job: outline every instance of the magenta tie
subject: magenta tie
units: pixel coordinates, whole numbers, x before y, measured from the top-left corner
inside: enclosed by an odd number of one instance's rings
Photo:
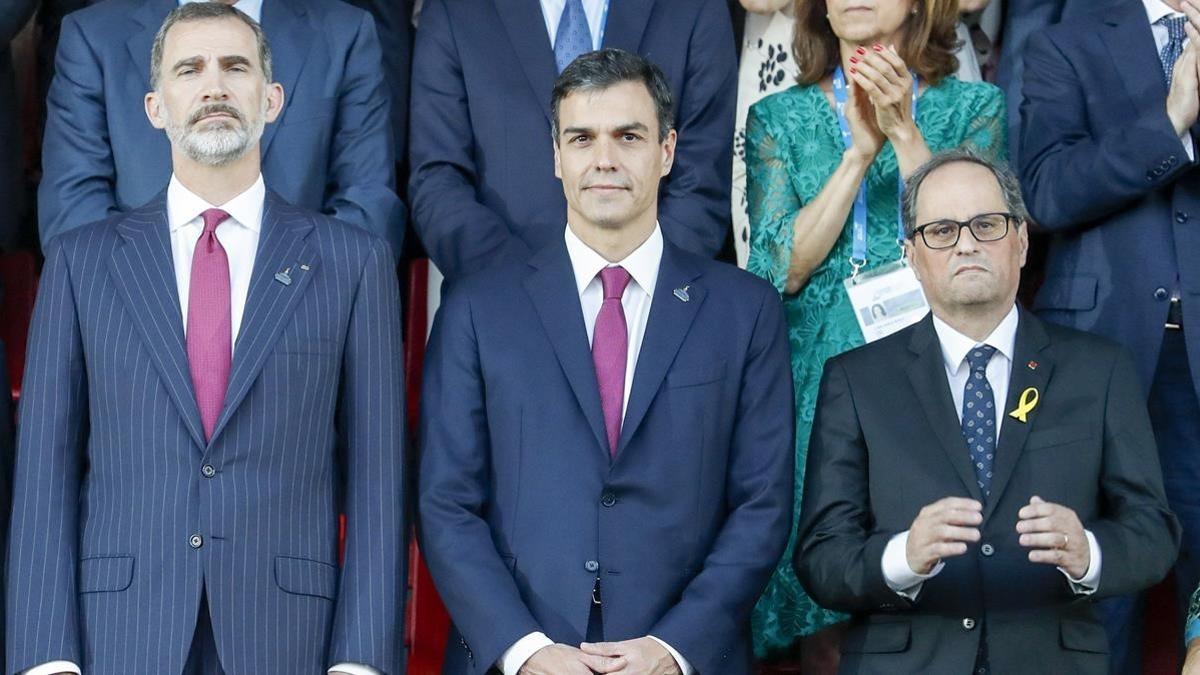
[[[604,268],[600,273],[604,299],[596,319],[593,336],[592,352],[610,449],[610,455],[615,457],[620,437],[628,352],[628,337],[626,320],[621,300],[623,293],[631,278],[629,273],[621,266]]]
[[[231,367],[232,341],[230,284],[230,272],[227,254],[214,233],[218,225],[231,216],[218,208],[203,211],[204,230],[196,244],[191,269],[187,323],[186,345],[191,375],[206,440],[210,439],[223,405]]]

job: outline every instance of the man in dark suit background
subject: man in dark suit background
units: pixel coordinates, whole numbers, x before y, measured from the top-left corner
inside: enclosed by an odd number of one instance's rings
[[[452,287],[438,315],[425,366],[419,496],[423,553],[454,624],[443,673],[482,675],[494,668],[506,675],[586,675],[595,672],[746,675],[752,672],[748,616],[786,542],[792,490],[792,397],[784,323],[778,294],[757,277],[673,245],[658,224],[658,183],[672,168],[676,145],[669,86],[659,69],[628,51],[606,49],[581,56],[563,71],[554,89],[554,162],[569,208],[556,238],[527,262],[505,261]]]
[[[1166,505],[1154,441],[1134,365],[1124,350],[1098,337],[1045,323],[1014,305],[1018,283],[1028,246],[1025,209],[1013,174],[961,150],[937,155],[908,179],[903,206],[907,254],[933,311],[924,320],[893,335],[828,361],[816,409],[796,559],[797,575],[821,605],[855,615],[843,645],[842,673],[1106,673],[1108,642],[1092,600],[1141,590],[1165,576],[1176,554],[1180,528]]]
[[[259,148],[264,126],[279,118],[285,91],[271,79],[271,53],[259,26],[239,11],[218,3],[194,3],[170,12],[153,46],[154,89],[144,96],[144,114],[170,138],[172,172],[164,190],[143,207],[70,231],[50,242],[35,312],[22,401],[8,574],[8,673],[121,673],[325,673],[371,675],[404,673],[404,412],[398,292],[393,259],[384,240],[324,215],[292,205],[264,186]],[[347,522],[344,557],[339,558],[339,513]]]
[[[1020,163],[1022,181],[1034,220],[1050,234],[1044,281],[1033,306],[1043,319],[1102,335],[1131,349],[1142,390],[1147,391],[1168,500],[1183,525],[1183,545],[1174,572],[1178,596],[1176,611],[1182,619],[1190,593],[1200,582],[1200,310],[1200,237],[1195,226],[1200,214],[1200,171],[1195,170],[1197,113],[1200,108],[1197,32],[1200,12],[1183,0],[1147,0],[1100,5],[1090,16],[1079,17],[1034,35],[1027,44]],[[1106,602],[1107,623],[1114,650],[1113,673],[1140,671],[1144,596]]]
[[[391,99],[376,24],[367,13],[341,2],[325,0],[226,0],[260,22],[275,48],[275,71],[290,97],[278,123],[269,128],[263,140],[263,172],[267,185],[291,203],[329,214],[386,238],[398,254],[405,225],[405,210],[395,192],[395,147]],[[148,125],[137,103],[148,87],[149,49],[158,26],[179,0],[105,0],[66,16],[59,32],[54,80],[49,88],[43,156],[44,175],[39,188],[39,227],[43,244],[56,235],[108,215],[134,209],[154,196],[170,176],[170,152],[165,138]],[[406,41],[407,32],[390,39],[392,48]],[[404,31],[409,26],[396,19],[393,26]]]
[[[0,155],[0,250],[12,250],[19,240],[21,232],[25,225],[23,220],[27,215],[25,192],[26,188],[21,163],[23,156],[18,124],[19,110],[10,44],[29,20],[37,4],[35,0],[10,0],[0,10],[0,148],[4,148]]]
[[[722,0],[427,0],[421,14],[413,63],[411,172],[409,196],[413,209],[414,226],[433,261],[451,283],[476,270],[504,260],[522,260],[558,238],[567,207],[552,166],[550,97],[556,75],[578,54],[603,46],[639,53],[662,68],[675,95],[675,117],[680,135],[678,157],[670,177],[662,182],[660,220],[666,239],[689,251],[711,257],[719,250],[729,231],[730,174],[736,87],[736,57],[728,9]]]

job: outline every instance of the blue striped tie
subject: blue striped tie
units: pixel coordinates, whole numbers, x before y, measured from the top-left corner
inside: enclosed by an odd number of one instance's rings
[[[555,60],[559,74],[576,58],[581,54],[592,51],[592,40],[589,25],[582,4],[582,0],[567,0],[557,30],[554,48]]]
[[[1167,28],[1169,38],[1167,43],[1160,52],[1160,59],[1163,69],[1166,83],[1169,89],[1172,80],[1174,66],[1176,61],[1182,53],[1186,36],[1185,27],[1187,20],[1186,16],[1166,16],[1159,19],[1156,23]]]
[[[979,487],[985,497],[989,496],[996,443],[996,424],[994,394],[986,375],[986,368],[996,349],[986,344],[972,348],[966,356],[970,369],[964,389],[961,425],[962,433],[966,442]]]

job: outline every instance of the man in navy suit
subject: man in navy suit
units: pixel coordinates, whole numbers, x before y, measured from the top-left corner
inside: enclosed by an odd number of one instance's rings
[[[1187,606],[1187,595],[1200,581],[1200,324],[1200,171],[1196,171],[1197,115],[1200,109],[1197,32],[1200,12],[1185,0],[1147,0],[1110,4],[1089,16],[1066,21],[1031,37],[1026,50],[1020,169],[1032,216],[1050,235],[1045,281],[1033,306],[1044,319],[1107,336],[1132,350],[1141,385],[1147,392],[1168,498],[1183,527],[1182,551],[1174,569],[1181,617]],[[1109,602],[1108,627],[1114,650],[1113,672],[1138,672],[1143,600],[1132,598]]]
[[[423,553],[455,626],[442,672],[481,675],[495,668],[506,675],[583,675],[594,672],[746,675],[752,671],[748,616],[787,541],[792,497],[792,395],[785,327],[778,294],[755,276],[684,250],[665,238],[658,221],[659,181],[671,171],[676,149],[668,84],[658,67],[627,51],[607,49],[583,55],[566,68],[553,89],[554,164],[569,205],[557,238],[526,262],[507,261],[453,286],[438,315],[426,361],[419,499]]]
[[[396,253],[400,250],[406,213],[394,189],[395,172],[390,101],[376,27],[369,14],[341,2],[324,0],[225,0],[261,23],[275,49],[274,71],[289,96],[278,122],[267,129],[262,141],[262,169],[267,186],[292,204],[322,212],[368,230],[388,240]],[[39,188],[39,230],[44,246],[52,237],[96,219],[137,208],[158,193],[171,175],[171,156],[166,138],[147,123],[138,103],[149,86],[150,47],[162,20],[181,0],[106,0],[66,16],[61,26],[53,81],[49,89],[43,156],[44,175]]]
[[[674,94],[679,138],[678,157],[671,174],[660,186],[660,223],[667,240],[688,251],[710,257],[718,252],[729,230],[730,173],[736,88],[736,57],[728,9],[721,0],[428,0],[423,8],[416,41],[412,84],[410,190],[415,228],[431,258],[451,284],[471,272],[505,260],[523,260],[559,238],[567,208],[551,162],[551,90],[557,74],[578,54],[600,47],[616,47],[642,55],[661,67]]]
[[[285,105],[283,89],[271,80],[269,47],[257,23],[226,5],[196,2],[170,13],[153,47],[154,89],[145,96],[145,115],[170,138],[173,173],[165,190],[143,207],[70,231],[50,243],[34,318],[21,412],[8,573],[8,673],[164,674],[287,673],[402,674],[404,587],[403,398],[398,291],[392,256],[383,240],[348,224],[293,205],[265,187],[260,169],[259,138]],[[347,515],[346,550],[339,563],[338,513]]]

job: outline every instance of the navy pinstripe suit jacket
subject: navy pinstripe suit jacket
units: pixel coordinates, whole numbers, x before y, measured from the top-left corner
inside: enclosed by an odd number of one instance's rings
[[[366,663],[392,675],[403,673],[402,622],[404,588],[403,397],[398,288],[391,256],[384,241],[331,218],[292,206],[268,191],[255,265],[223,410],[211,440],[205,444],[188,368],[163,194],[143,208],[65,234],[50,246],[35,313],[21,411],[8,575],[8,673],[60,658],[80,664],[87,675],[118,673],[161,675],[181,672],[190,646],[202,592],[206,594],[222,665],[227,673],[310,675],[338,662]],[[346,558],[338,567],[338,512],[348,517]],[[289,268],[290,284],[279,281],[277,272]]]

